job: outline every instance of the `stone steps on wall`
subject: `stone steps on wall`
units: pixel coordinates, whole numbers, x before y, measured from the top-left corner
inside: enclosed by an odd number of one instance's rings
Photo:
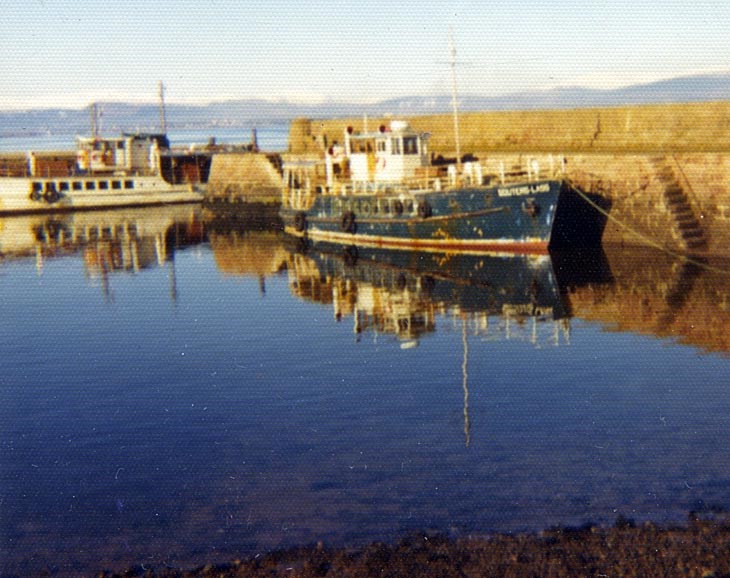
[[[704,230],[688,197],[685,190],[680,183],[674,171],[664,156],[652,157],[650,161],[655,168],[656,179],[663,185],[663,198],[675,225],[677,234],[686,250],[699,251],[707,248],[707,242]]]

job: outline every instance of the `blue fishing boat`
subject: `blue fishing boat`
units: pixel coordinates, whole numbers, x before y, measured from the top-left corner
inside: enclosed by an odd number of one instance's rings
[[[478,161],[439,164],[432,162],[428,144],[430,134],[415,131],[404,121],[394,121],[375,132],[355,133],[351,127],[345,131],[343,145],[336,144],[328,149],[320,162],[284,163],[284,193],[281,212],[286,232],[312,242],[427,251],[443,251],[525,253],[545,253],[550,248],[569,246],[599,246],[605,218],[586,194],[576,190],[561,176],[546,175],[534,164],[523,171],[502,171],[487,175]]]

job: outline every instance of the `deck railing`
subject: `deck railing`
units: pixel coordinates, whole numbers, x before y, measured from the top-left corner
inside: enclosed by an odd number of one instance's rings
[[[337,179],[329,188],[323,178],[308,178],[305,185],[295,188],[289,188],[285,193],[285,203],[292,208],[305,209],[315,194],[326,194],[336,196],[412,193],[446,190],[464,186],[485,186],[506,185],[522,182],[531,182],[554,178],[562,178],[565,174],[565,164],[562,156],[547,155],[543,158],[530,157],[511,164],[499,159],[462,163],[460,173],[456,164],[424,167],[418,170],[416,176],[397,182],[354,181],[347,179]]]

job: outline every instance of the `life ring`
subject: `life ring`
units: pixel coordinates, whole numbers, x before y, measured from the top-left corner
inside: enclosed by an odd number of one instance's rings
[[[43,198],[47,203],[52,204],[56,202],[60,199],[60,195],[56,188],[55,184],[52,181],[46,184],[46,189],[43,195]]]
[[[523,212],[529,215],[530,217],[535,218],[540,214],[540,207],[533,199],[529,199],[527,202],[523,203],[522,208]]]
[[[402,201],[398,200],[395,200],[393,204],[393,210],[394,214],[398,216],[402,215],[404,208]]]
[[[32,185],[30,194],[29,196],[30,200],[35,201],[40,201],[43,199],[43,195],[41,191],[39,189]]]
[[[304,232],[307,228],[307,224],[306,213],[299,211],[294,216],[294,226],[296,231],[300,232]]]
[[[346,211],[341,218],[340,226],[343,233],[344,232],[354,234],[357,229],[356,217],[353,211]]]
[[[425,200],[418,203],[417,210],[419,217],[423,219],[429,218],[432,214],[432,208],[429,202]]]
[[[377,166],[379,170],[384,170],[386,167],[387,163],[387,159],[384,157],[379,157],[377,162]]]

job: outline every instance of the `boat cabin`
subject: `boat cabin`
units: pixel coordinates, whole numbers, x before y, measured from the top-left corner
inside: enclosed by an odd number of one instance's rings
[[[120,172],[142,174],[157,174],[160,166],[160,149],[169,149],[169,142],[166,136],[161,134],[122,134],[122,136],[113,138],[87,137],[78,137],[77,142],[77,168],[80,173],[111,173]]]
[[[336,144],[327,151],[327,167],[328,185],[334,180],[349,177],[353,183],[400,183],[419,176],[419,170],[429,166],[428,140],[431,134],[415,132],[405,121],[393,120],[388,128],[383,124],[378,131],[373,133],[355,133],[350,126],[344,133],[344,148]]]

